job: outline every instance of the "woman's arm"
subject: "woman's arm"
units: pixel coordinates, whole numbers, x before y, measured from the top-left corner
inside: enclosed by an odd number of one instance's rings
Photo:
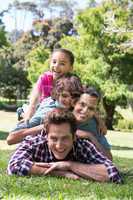
[[[98,127],[98,132],[102,134],[102,135],[106,135],[107,133],[107,128],[104,121],[102,120],[98,113],[95,113],[94,116],[97,122],[97,127],[98,125],[97,129]]]

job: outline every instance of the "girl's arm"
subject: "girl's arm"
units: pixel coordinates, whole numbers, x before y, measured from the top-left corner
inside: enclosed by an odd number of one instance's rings
[[[31,93],[29,104],[28,108],[24,115],[24,121],[27,121],[32,117],[36,110],[37,104],[39,103],[40,93],[38,90],[37,85],[38,84],[36,84],[33,89]]]

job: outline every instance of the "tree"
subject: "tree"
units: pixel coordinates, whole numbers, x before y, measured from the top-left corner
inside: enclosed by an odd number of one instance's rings
[[[3,14],[7,11],[4,11],[0,12],[0,48],[4,47],[2,46],[7,46],[8,45],[8,41],[7,41],[5,28],[3,23],[2,20]]]
[[[76,68],[77,74],[78,72],[85,83],[93,85],[99,88],[103,95],[103,103],[106,113],[106,122],[109,129],[112,129],[113,118],[115,110],[116,105],[125,105],[128,97],[131,96],[128,85],[132,84],[133,76],[132,64],[133,62],[133,51],[132,40],[133,32],[132,13],[132,9],[127,5],[123,11],[123,4],[118,4],[117,2],[109,3],[108,4],[104,3],[104,4],[95,8],[89,8],[85,11],[81,12],[78,16],[76,21],[78,33],[78,37],[70,38],[68,37],[63,39],[61,43],[63,46],[69,48],[74,52],[77,59]]]
[[[33,85],[37,80],[40,74],[45,73],[43,72],[48,70],[48,60],[50,52],[48,49],[45,49],[44,45],[41,44],[35,48],[29,52],[29,53],[26,57],[25,59],[27,71],[28,73],[28,78]]]
[[[14,52],[13,48],[11,47],[6,47],[0,50],[0,96],[7,98],[10,100],[14,100],[16,101],[17,99],[26,98],[27,96],[28,91],[31,85],[30,81],[27,78],[27,72],[22,69],[24,68],[16,68],[15,65],[17,61],[13,54]]]
[[[75,2],[64,0],[58,1],[60,0],[48,0],[32,2],[31,1],[21,2],[20,2],[16,0],[12,2],[14,3],[10,3],[8,9],[8,11],[15,10],[15,11],[18,10],[25,11],[24,16],[25,16],[24,19],[25,21],[26,14],[27,12],[31,12],[33,14],[34,18],[38,19],[43,20],[45,15],[45,12],[49,12],[49,16],[45,18],[50,18],[51,20],[56,17],[65,17],[69,19],[69,20],[73,18],[73,15],[74,13],[72,9]]]

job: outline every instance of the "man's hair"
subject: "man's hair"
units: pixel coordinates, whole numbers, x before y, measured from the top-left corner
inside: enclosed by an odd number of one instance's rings
[[[94,87],[88,86],[84,86],[83,93],[89,94],[90,96],[95,97],[99,100],[98,101],[99,103],[101,99],[101,95]]]
[[[63,123],[68,123],[70,126],[70,130],[73,137],[74,137],[76,130],[77,130],[76,119],[72,112],[70,111],[66,111],[66,109],[62,108],[55,108],[55,109],[48,113],[44,121],[44,128],[47,134],[49,133],[49,128],[51,124],[58,125],[62,124]]]
[[[57,80],[56,81],[54,85],[54,87],[52,91],[52,98],[58,100],[60,94],[64,91],[65,91],[69,92],[72,97],[73,98],[75,99],[80,97],[80,96],[83,91],[82,84],[80,79],[77,75],[70,73],[66,73],[68,74],[65,74]]]
[[[69,50],[62,48],[57,48],[59,49],[54,49],[52,53],[52,54],[56,52],[61,52],[67,55],[69,58],[71,64],[73,67],[74,61],[74,57],[73,53]]]

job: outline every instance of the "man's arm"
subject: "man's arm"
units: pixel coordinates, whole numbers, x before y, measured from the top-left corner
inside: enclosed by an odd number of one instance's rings
[[[88,131],[78,130],[77,129],[76,134],[79,138],[85,139],[89,139],[96,147],[102,154],[103,152],[103,156],[104,155],[111,160],[112,160],[112,155],[110,151],[105,149],[98,141],[94,135],[90,132]]]
[[[37,126],[36,127],[23,129],[11,132],[9,134],[6,140],[8,145],[10,145],[18,143],[22,141],[26,136],[30,135],[34,136],[40,133],[43,128],[43,124]]]

